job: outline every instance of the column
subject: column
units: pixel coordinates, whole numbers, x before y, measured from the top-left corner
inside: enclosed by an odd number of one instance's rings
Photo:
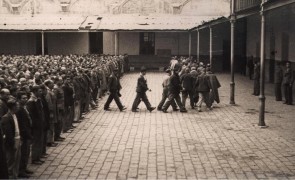
[[[210,33],[210,62],[211,70],[213,70],[212,57],[212,52],[213,54],[212,49],[212,38],[213,40],[212,35],[212,26],[209,27]]]
[[[199,64],[200,58],[200,31],[198,28],[197,33],[197,61]]]
[[[263,127],[261,128],[266,127],[265,121],[265,95],[264,91],[265,83],[265,19],[264,4],[265,0],[263,0],[261,4],[261,13],[260,11],[261,19],[261,37],[260,62],[260,94],[259,99],[260,103],[259,112],[259,122],[258,126]]]
[[[44,37],[44,31],[41,31],[41,37],[42,41],[41,39],[42,46],[41,44],[42,50],[42,56],[46,55],[45,54],[45,50],[44,43],[45,42]]]
[[[191,44],[192,34],[193,33],[189,32],[189,58],[191,55]]]
[[[118,54],[118,32],[115,32],[115,56],[119,55]]]
[[[231,57],[230,55],[231,61],[231,74],[230,91],[230,104],[234,105],[235,103],[235,89],[234,72],[234,59],[235,61],[234,54],[235,54],[234,49],[235,45],[234,43],[235,39],[234,41],[235,35],[234,37],[235,33],[235,17],[234,14],[231,18],[230,22],[231,26]]]

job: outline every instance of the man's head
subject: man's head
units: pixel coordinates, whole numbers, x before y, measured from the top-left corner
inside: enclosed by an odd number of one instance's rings
[[[7,101],[9,97],[10,93],[9,89],[4,88],[4,90],[3,88],[0,92],[1,98],[2,100]]]
[[[15,98],[9,98],[7,102],[7,106],[10,112],[14,114],[15,113],[16,113],[18,109],[17,104],[17,100],[16,102]]]
[[[146,67],[144,66],[142,66],[140,71],[144,76],[146,73]]]
[[[22,91],[20,91],[19,93],[18,91],[17,98],[17,99],[20,104],[21,105],[25,105],[26,104],[28,100],[28,96],[26,92]]]

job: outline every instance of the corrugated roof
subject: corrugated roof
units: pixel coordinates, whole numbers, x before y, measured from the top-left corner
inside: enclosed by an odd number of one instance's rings
[[[85,17],[72,15],[71,16],[61,15],[35,15],[34,17],[28,16],[8,16],[0,17],[0,30],[18,30],[16,31],[25,30],[31,30],[29,31],[38,30],[79,30],[79,28],[82,23],[85,19]]]
[[[161,14],[157,15],[150,15],[146,16],[142,15],[137,15],[131,14],[125,15],[119,14],[121,15],[113,15],[91,16],[85,17],[77,15],[38,15],[33,17],[29,16],[8,16],[0,17],[0,30],[5,31],[56,31],[60,30],[69,31],[87,30],[98,31],[167,31],[186,31],[210,21],[220,18],[220,16],[190,16],[168,15]]]
[[[139,15],[124,15],[120,15],[104,16],[103,17],[99,16],[89,16],[81,26],[80,29],[100,30],[102,31],[106,30],[115,31],[133,31],[154,30],[158,31],[164,30],[168,31],[171,30],[182,31],[189,30],[204,23],[204,22],[213,20],[221,16],[186,16],[166,15],[150,16],[152,15],[147,16]]]

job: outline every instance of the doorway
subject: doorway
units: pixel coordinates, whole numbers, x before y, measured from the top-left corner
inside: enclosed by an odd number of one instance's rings
[[[90,54],[103,54],[103,32],[89,32],[89,50]]]
[[[155,53],[155,33],[151,32],[141,32],[140,35],[140,54],[143,55],[154,55]]]

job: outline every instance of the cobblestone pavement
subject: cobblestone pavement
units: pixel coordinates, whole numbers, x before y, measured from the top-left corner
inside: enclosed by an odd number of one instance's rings
[[[122,102],[129,108],[124,112],[120,112],[113,101],[111,105],[112,111],[104,112],[103,107],[106,97],[100,101],[98,110],[92,111],[86,115],[85,119],[70,133],[63,134],[67,139],[56,147],[48,149],[49,156],[44,164],[40,166],[29,166],[35,171],[34,178],[69,179],[190,179],[276,179],[295,179],[295,106],[288,106],[274,100],[272,84],[266,85],[266,113],[265,120],[268,128],[262,129],[258,127],[259,101],[258,97],[252,96],[252,82],[248,78],[236,75],[236,106],[229,105],[229,84],[230,78],[229,74],[217,74],[222,85],[220,89],[221,103],[215,106],[214,110],[200,112],[190,109],[188,113],[173,112],[169,108],[167,114],[157,111],[151,113],[147,111],[143,103],[139,106],[141,112],[135,113],[131,112],[131,106],[135,96],[135,86],[138,73],[126,74],[122,79]],[[147,93],[152,105],[156,106],[161,98],[162,89],[161,84],[164,73],[150,72],[147,73],[148,84],[153,91]]]

